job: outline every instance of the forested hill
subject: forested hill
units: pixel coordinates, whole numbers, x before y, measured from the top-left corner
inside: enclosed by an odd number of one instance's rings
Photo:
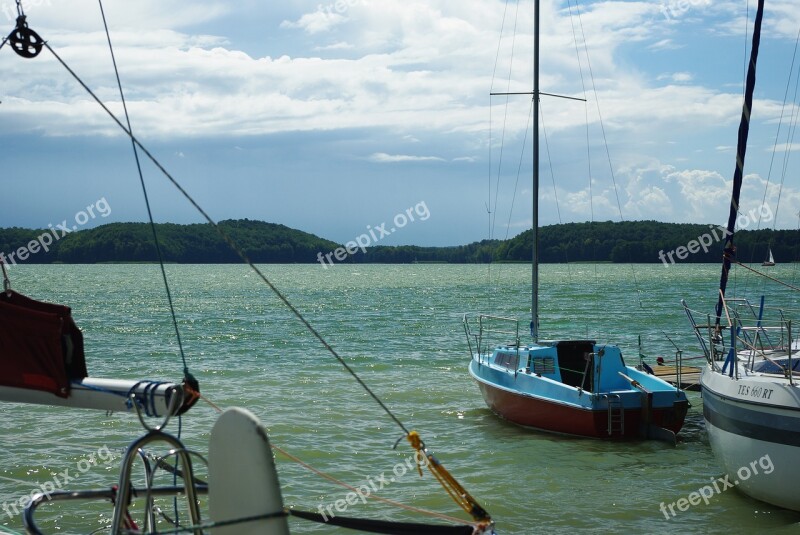
[[[32,242],[39,242],[38,250],[22,263],[45,263],[154,262],[158,260],[151,227],[148,223],[113,223],[62,235],[61,230],[49,231],[13,228],[0,230],[0,252],[4,252],[7,264],[12,252],[38,249]],[[241,248],[254,263],[295,263],[314,262],[319,251],[328,251],[340,246],[336,243],[282,225],[246,220],[221,221],[219,225]],[[174,263],[234,263],[242,261],[209,224],[155,224],[163,261]],[[47,253],[40,245],[50,240],[46,239],[47,235],[59,237],[49,245]]]
[[[640,221],[628,222],[571,223],[542,227],[539,232],[542,263],[584,262],[651,263],[718,262],[721,258],[725,230],[709,225],[679,224]],[[350,254],[356,245],[340,244],[283,225],[247,220],[222,221],[220,225],[240,246],[252,261],[259,263],[314,263],[328,255],[327,262],[391,263],[430,262],[469,263],[496,261],[530,261],[532,232],[528,231],[506,241],[488,240],[454,247],[375,246]],[[147,223],[113,223],[94,228],[65,234],[56,230],[0,229],[0,250],[6,263],[44,263],[155,262],[157,258],[150,227]],[[156,224],[163,260],[176,263],[231,263],[241,261],[211,226],[204,224]],[[766,257],[769,244],[778,263],[800,260],[800,231],[761,231],[737,231],[736,238],[738,260],[745,262],[760,262]],[[333,254],[339,250],[339,259]]]
[[[713,225],[664,223],[653,221],[607,222],[555,224],[539,230],[540,249],[540,261],[547,263],[606,261],[617,263],[652,263],[656,262],[673,263],[709,263],[721,262],[726,233],[724,228]],[[766,259],[770,245],[777,262],[800,261],[800,231],[794,230],[741,230],[736,232],[735,239],[738,260],[745,263],[760,262]],[[512,261],[528,261],[531,256],[531,230],[501,244],[498,248],[496,258]]]

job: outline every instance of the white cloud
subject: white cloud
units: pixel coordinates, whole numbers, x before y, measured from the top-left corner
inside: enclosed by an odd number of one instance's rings
[[[770,152],[774,151],[777,152],[790,152],[800,150],[800,143],[781,143],[764,149]]]
[[[103,8],[110,25],[114,28],[122,30],[134,29],[141,31],[155,27],[173,30],[196,25],[215,20],[229,13],[234,9],[230,2],[219,0],[200,0],[192,2],[186,2],[182,0],[138,0],[134,2],[103,2]],[[34,0],[29,2],[23,2],[29,25],[43,36],[48,35],[55,29],[67,29],[78,32],[95,31],[101,23],[98,2],[91,0],[71,0],[67,2],[59,0]],[[16,18],[16,9],[12,0],[7,0],[0,7],[0,21],[4,18],[10,22]]]
[[[298,20],[294,22],[286,20],[281,23],[281,28],[296,29],[301,29],[311,35],[332,30],[335,27],[347,21],[347,17],[336,13],[326,12],[319,8],[317,11],[302,15]]]
[[[336,27],[345,31],[334,42],[312,43],[310,49],[329,54],[348,53],[348,58],[317,57],[312,54],[255,57],[228,43],[233,37],[183,33],[170,29],[152,28],[152,21],[135,30],[114,32],[118,61],[126,91],[139,112],[135,123],[148,132],[162,136],[253,135],[290,130],[301,131],[373,127],[408,128],[448,132],[484,132],[490,71],[496,52],[502,13],[493,2],[455,3],[387,0],[381,3],[360,3],[341,14],[333,10],[318,9],[280,26],[300,29],[312,36],[327,33]],[[599,2],[584,9],[580,21],[591,56],[592,68],[608,128],[621,130],[666,122],[676,124],[700,121],[721,124],[740,97],[690,85],[691,76],[685,72],[671,74],[674,85],[651,85],[640,72],[618,66],[614,51],[626,44],[657,40],[659,32],[653,21],[659,9],[648,2]],[[47,59],[45,66],[4,69],[16,71],[7,92],[29,103],[25,111],[36,115],[39,102],[48,101],[48,122],[35,125],[65,136],[74,125],[69,107],[83,99],[75,85],[45,83],[60,69]],[[545,1],[543,47],[543,87],[558,93],[582,94],[568,10],[556,10],[554,0]],[[49,33],[51,43],[103,98],[114,99],[115,91],[102,32],[76,33],[71,28]],[[530,90],[529,13],[522,11],[514,46],[518,55],[513,64],[511,88]],[[574,104],[549,101],[548,129],[554,132],[582,125],[584,115]],[[172,27],[199,18],[199,11],[212,18],[226,12],[215,2],[201,2],[172,16]],[[525,128],[524,116],[518,114],[509,127],[517,133]],[[511,39],[501,41],[501,58],[511,51]],[[507,60],[499,65],[498,74],[512,66]],[[91,124],[81,132],[85,136],[98,127]],[[598,121],[592,105],[590,120]],[[55,96],[66,89],[67,99]],[[104,128],[96,133],[109,134],[112,129]]]
[[[441,157],[405,155],[392,155],[384,153],[374,153],[369,158],[370,161],[381,163],[412,162],[421,162],[442,161],[446,161]]]
[[[353,50],[357,47],[349,43],[345,42],[338,42],[323,46],[318,46],[313,49],[319,51],[328,51],[349,50]]]
[[[674,73],[670,73],[659,75],[657,79],[660,80],[669,80],[676,83],[684,83],[691,82],[694,78],[693,74],[686,72],[678,72]]]
[[[333,136],[342,143],[358,138],[346,156],[371,164],[411,162],[434,165],[438,177],[489,156],[489,90],[531,90],[532,11],[521,2],[516,37],[510,38],[511,18],[500,41],[503,8],[496,0],[413,0],[351,1],[343,12],[310,2],[283,3],[161,0],[141,0],[107,5],[116,54],[135,131],[149,141],[254,137],[295,132]],[[541,104],[555,167],[584,156],[586,138],[606,169],[604,135],[619,182],[624,217],[703,222],[721,220],[729,194],[728,174],[741,106],[740,65],[743,3],[723,0],[666,21],[659,1],[594,1],[581,8],[580,20],[559,0],[542,0],[542,91],[589,98],[586,104],[544,97]],[[8,53],[0,54],[0,67],[5,74],[0,119],[4,136],[30,131],[52,136],[108,136],[120,133],[46,52],[34,61],[23,61]],[[111,64],[94,2],[79,0],[31,8],[31,23],[117,114],[122,113]],[[592,208],[607,218],[617,218],[616,194],[608,183],[593,188],[594,199],[573,172],[559,179],[559,200],[572,217],[584,220]],[[765,41],[765,53],[789,53],[800,18],[795,1],[773,0],[765,24],[771,38]],[[753,110],[754,128],[778,121],[783,84],[775,91],[762,74]],[[523,139],[528,120],[530,97],[510,98],[505,140]],[[755,150],[747,161],[754,174],[766,176],[764,151]],[[504,102],[495,98],[491,112],[493,144],[504,112]],[[708,40],[717,40],[707,50],[730,51],[730,56],[710,58],[697,48]],[[572,29],[589,50],[592,79],[582,45],[576,55]],[[758,147],[774,145],[775,135],[761,137]],[[782,199],[795,199],[796,191],[786,188]],[[603,131],[599,127],[598,106],[603,115]],[[783,145],[778,150],[794,150],[796,145]],[[447,160],[465,165],[438,165]],[[583,91],[596,86],[597,95]],[[720,72],[705,66],[710,60]]]
[[[680,195],[676,212],[690,221],[716,221],[722,219],[711,212],[719,212],[721,207],[730,200],[731,184],[717,171],[697,169],[685,169],[679,170],[667,165],[661,170],[665,182],[678,184]]]
[[[674,50],[682,48],[682,45],[678,45],[674,43],[672,39],[663,39],[655,43],[650,44],[647,48],[651,50],[657,51],[662,50]]]

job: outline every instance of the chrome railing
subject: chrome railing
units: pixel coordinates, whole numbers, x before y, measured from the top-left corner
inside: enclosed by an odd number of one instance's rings
[[[707,313],[705,324],[698,324],[693,311],[682,301],[683,306],[694,332],[709,363],[715,371],[727,373],[738,379],[740,375],[739,365],[752,372],[756,364],[762,361],[769,361],[789,379],[790,384],[794,384],[795,371],[793,367],[797,357],[792,354],[798,349],[792,334],[792,322],[783,309],[764,307],[763,298],[759,306],[755,306],[746,299],[725,299],[724,321],[717,325],[714,317]],[[786,366],[776,361],[785,357],[787,358]]]
[[[471,321],[467,314],[462,318],[471,358],[478,354],[479,363],[484,355],[488,356],[493,348],[499,346],[514,347],[518,356],[520,347],[519,320],[511,318],[481,314]],[[477,321],[477,332],[473,331],[472,325]],[[473,341],[476,346],[473,350]],[[512,341],[507,341],[510,336]]]

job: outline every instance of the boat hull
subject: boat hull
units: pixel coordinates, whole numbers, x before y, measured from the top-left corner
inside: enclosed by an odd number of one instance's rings
[[[621,432],[609,432],[609,412],[607,408],[589,408],[576,406],[505,390],[478,380],[479,387],[487,406],[497,415],[516,424],[544,431],[575,436],[603,439],[638,439],[645,438],[646,430],[642,427],[647,425],[641,408],[624,409],[624,426]],[[677,434],[682,427],[689,404],[679,402],[668,408],[653,408],[650,413],[650,424],[666,429]]]
[[[798,388],[781,379],[774,381],[766,380],[763,376],[731,378],[707,367],[702,375],[703,413],[711,447],[733,485],[748,496],[780,507],[800,511],[800,496],[797,492],[797,482],[800,477],[800,464],[796,461],[800,456],[800,400]]]

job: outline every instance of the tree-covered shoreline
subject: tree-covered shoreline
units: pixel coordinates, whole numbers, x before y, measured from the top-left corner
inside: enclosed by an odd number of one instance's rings
[[[721,260],[725,230],[712,225],[663,223],[654,221],[570,223],[542,227],[539,231],[541,263],[592,262],[635,263],[712,263]],[[137,262],[157,262],[158,258],[149,223],[112,223],[93,228],[65,233],[47,229],[0,228],[0,253],[5,264]],[[363,252],[352,247],[334,263],[456,263],[529,262],[531,257],[532,231],[528,231],[508,240],[485,240],[465,245],[442,247],[426,247],[409,245],[368,247]],[[223,221],[219,225],[241,248],[254,263],[315,263],[336,250],[345,251],[348,246],[282,225],[244,219]],[[209,224],[156,224],[163,261],[171,263],[237,263],[241,260]],[[743,230],[736,233],[737,256],[741,262],[762,262],[771,246],[777,262],[783,263],[800,260],[800,230]]]

